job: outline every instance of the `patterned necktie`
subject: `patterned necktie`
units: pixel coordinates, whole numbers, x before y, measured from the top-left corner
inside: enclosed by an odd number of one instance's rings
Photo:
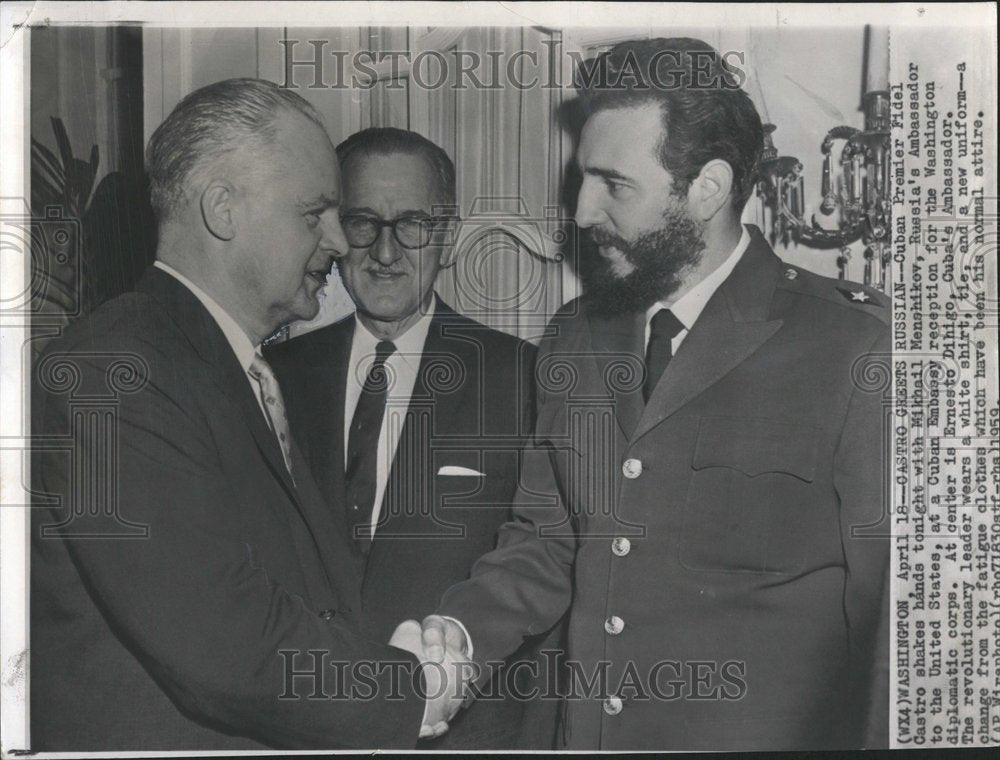
[[[669,309],[662,309],[653,316],[650,325],[650,335],[646,353],[646,373],[643,389],[644,402],[648,402],[662,374],[672,357],[672,339],[685,328]]]
[[[376,357],[369,370],[351,422],[348,443],[348,454],[345,472],[345,482],[348,500],[348,521],[352,539],[365,539],[370,537],[370,519],[376,495],[378,444],[386,405],[388,388],[391,384],[391,373],[386,367],[386,361],[397,349],[390,341],[380,341],[376,347]]]
[[[260,352],[256,353],[249,369],[249,374],[258,382],[265,415],[271,429],[277,438],[285,465],[294,482],[294,473],[292,463],[292,441],[284,404],[278,383],[273,371]]]

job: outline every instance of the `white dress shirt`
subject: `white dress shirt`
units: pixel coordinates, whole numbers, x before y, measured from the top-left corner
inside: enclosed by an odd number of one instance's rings
[[[219,304],[200,288],[179,272],[164,262],[156,260],[154,266],[171,275],[194,294],[214,319],[222,331],[245,373],[254,396],[270,429],[270,422],[262,401],[260,384],[250,373],[250,367],[255,355],[260,349],[260,344],[254,345],[251,340],[235,321]]]
[[[392,341],[397,350],[386,360],[389,382],[386,407],[378,442],[375,501],[371,506],[371,537],[374,535],[388,478],[419,369],[425,342],[435,309],[435,299],[432,298],[429,308],[407,331]],[[351,423],[369,370],[375,358],[376,345],[382,340],[376,336],[355,315],[355,328],[352,342],[345,393],[344,424],[344,447],[346,468]]]
[[[741,236],[735,248],[725,261],[692,288],[679,297],[675,296],[657,303],[648,309],[646,313],[644,346],[647,347],[650,335],[650,323],[654,315],[663,308],[668,308],[684,327],[672,340],[671,349],[672,355],[676,355],[679,347],[694,325],[710,298],[731,273],[749,246],[750,238],[747,228],[743,227]]]

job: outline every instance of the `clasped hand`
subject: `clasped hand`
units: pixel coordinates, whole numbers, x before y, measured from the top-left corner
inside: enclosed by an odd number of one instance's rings
[[[432,738],[440,736],[448,730],[448,724],[466,701],[469,690],[468,684],[474,677],[474,666],[468,654],[468,643],[462,629],[452,621],[432,614],[424,620],[422,625],[414,620],[406,620],[398,626],[388,644],[407,650],[416,656],[423,666],[423,674],[426,691],[425,711],[419,738]]]

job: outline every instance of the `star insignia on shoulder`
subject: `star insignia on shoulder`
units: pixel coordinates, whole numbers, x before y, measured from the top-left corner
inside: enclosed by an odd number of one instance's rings
[[[863,288],[851,289],[838,287],[837,289],[846,300],[855,303],[862,303],[877,306],[877,301],[870,296]]]

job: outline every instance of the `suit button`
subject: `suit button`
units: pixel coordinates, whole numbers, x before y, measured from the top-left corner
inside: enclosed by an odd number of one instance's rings
[[[319,612],[319,617],[324,620],[328,621],[333,619],[336,613],[336,611],[332,609],[325,609]]]
[[[633,479],[637,478],[641,475],[643,468],[642,462],[637,459],[631,458],[625,460],[622,465],[622,471],[625,477],[629,479]]]
[[[611,616],[606,620],[604,625],[606,632],[610,635],[617,635],[621,633],[625,626],[624,622],[619,616]]]
[[[603,708],[606,713],[611,716],[619,714],[623,708],[623,703],[620,697],[616,696],[610,696],[604,700]]]
[[[616,556],[621,557],[628,555],[631,549],[631,543],[629,539],[622,537],[618,537],[613,540],[612,545],[612,551]]]

